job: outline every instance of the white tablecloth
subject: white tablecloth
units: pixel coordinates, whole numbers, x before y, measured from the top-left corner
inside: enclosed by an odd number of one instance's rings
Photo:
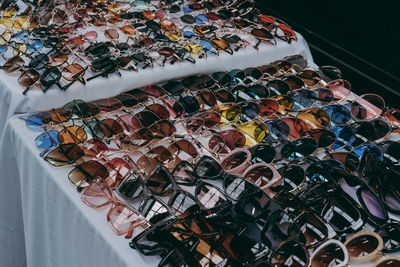
[[[38,89],[29,90],[26,96],[22,95],[23,89],[17,82],[17,75],[8,75],[0,70],[0,137],[6,122],[14,113],[23,113],[46,110],[62,106],[69,101],[76,99],[81,99],[87,101],[91,101],[103,98],[114,96],[124,91],[144,86],[150,84],[199,73],[210,73],[218,71],[225,71],[237,68],[241,69],[263,65],[290,55],[301,54],[310,62],[312,62],[312,57],[306,41],[299,33],[298,35],[298,41],[290,44],[277,39],[277,47],[270,46],[262,43],[258,51],[252,48],[242,49],[232,55],[225,53],[221,53],[220,56],[213,56],[203,60],[199,59],[195,64],[188,62],[182,62],[162,67],[158,67],[145,69],[138,72],[122,72],[122,78],[116,74],[112,74],[107,78],[99,77],[89,82],[84,86],[78,82],[74,83],[70,88],[64,92],[55,87],[50,89],[44,94]]]
[[[129,247],[127,240],[114,234],[107,223],[105,211],[95,210],[85,205],[80,199],[80,195],[66,177],[71,168],[55,168],[43,160],[34,144],[34,140],[38,134],[27,128],[20,115],[12,118],[8,121],[0,143],[0,239],[0,267],[86,267],[90,266],[107,267],[113,266],[118,267],[133,266],[137,267],[156,266],[159,259],[143,256]],[[354,267],[369,267],[373,264],[350,264]]]
[[[41,158],[33,142],[37,134],[26,128],[24,121],[18,116],[13,118],[8,122],[1,141],[0,168],[0,267],[46,267],[83,267],[94,266],[98,267],[123,266],[155,266],[155,259],[151,257],[145,257],[130,248],[127,240],[114,234],[106,222],[106,211],[95,210],[85,205],[80,199],[80,195],[68,180],[67,175],[71,168],[53,168]]]

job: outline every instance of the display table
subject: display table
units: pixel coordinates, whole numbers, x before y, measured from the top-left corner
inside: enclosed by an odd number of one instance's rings
[[[156,266],[159,260],[149,257],[145,257],[130,248],[126,239],[115,235],[107,224],[106,212],[95,210],[85,205],[80,199],[80,195],[66,177],[71,168],[55,168],[43,160],[34,144],[34,140],[38,134],[27,128],[21,115],[14,117],[8,121],[0,144],[0,163],[1,175],[0,198],[0,266],[4,267],[25,266],[33,267],[68,266],[80,267],[95,266],[133,266],[137,267]],[[369,267],[373,264],[350,264],[354,267]],[[390,216],[394,219],[400,220],[399,216]]]
[[[150,257],[145,257],[130,248],[126,239],[115,235],[107,224],[106,212],[93,209],[85,205],[80,199],[80,195],[66,177],[71,168],[53,168],[41,158],[33,141],[38,134],[27,129],[24,122],[19,115],[9,121],[4,132],[1,143],[0,166],[2,170],[0,192],[0,266],[4,267],[41,266],[69,266],[79,267],[96,266],[100,267],[119,266],[154,266],[155,260]]]
[[[212,73],[218,71],[225,71],[237,68],[241,69],[251,67],[263,65],[290,55],[300,54],[310,62],[313,62],[309,48],[306,41],[301,35],[297,33],[298,41],[291,44],[278,39],[277,46],[273,46],[261,44],[258,51],[252,48],[242,49],[236,52],[232,55],[226,53],[222,53],[218,56],[211,56],[204,60],[198,59],[195,65],[189,62],[182,62],[162,67],[157,66],[152,69],[150,68],[133,72],[121,71],[122,75],[121,77],[116,74],[110,74],[108,78],[104,78],[100,77],[91,81],[84,86],[78,82],[74,83],[68,90],[62,91],[55,87],[50,88],[45,94],[40,90],[36,88],[28,91],[27,95],[22,95],[23,89],[17,82],[17,75],[8,75],[0,70],[0,137],[7,119],[16,113],[23,113],[46,110],[62,106],[69,101],[76,99],[81,99],[87,101],[91,101],[103,98],[114,96],[122,92],[150,84],[199,73]]]

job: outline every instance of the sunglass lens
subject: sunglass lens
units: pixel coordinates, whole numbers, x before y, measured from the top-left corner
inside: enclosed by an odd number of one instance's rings
[[[355,99],[352,103],[350,109],[351,113],[356,119],[363,120],[369,120],[375,118],[376,118],[381,115],[385,107],[385,103],[383,99],[383,98],[378,95],[372,94],[365,94]]]
[[[331,145],[336,141],[336,137],[335,133],[326,129],[313,129],[308,132],[304,134],[307,136],[309,136],[313,138],[317,143],[319,148],[326,147],[330,146]]]
[[[323,110],[328,113],[330,120],[330,121],[336,125],[339,125],[344,124],[350,120],[350,112],[346,107],[339,105],[327,105]]]
[[[276,152],[274,147],[270,145],[266,144],[260,144],[250,148],[250,151],[252,156],[252,160],[253,162],[262,163],[260,162],[268,163],[272,162],[272,161],[275,157]]]
[[[350,256],[353,257],[357,258],[358,257],[365,256],[375,251],[378,246],[379,242],[377,238],[374,236],[366,234],[367,235],[362,235],[351,240],[346,246]]]
[[[123,196],[129,199],[135,199],[143,194],[144,190],[145,190],[144,186],[136,174],[132,174],[118,189],[119,193]]]
[[[182,105],[184,109],[187,114],[192,114],[198,111],[200,108],[199,102],[197,101],[195,97],[191,96],[186,96],[182,98],[179,101]]]
[[[78,145],[74,144],[61,144],[55,149],[45,155],[44,159],[54,166],[62,166],[74,163],[76,161],[84,156],[84,152]]]
[[[367,210],[374,216],[383,221],[387,220],[387,215],[385,207],[383,206],[377,196],[372,191],[363,189],[361,192],[361,197],[366,206]]]
[[[149,190],[155,194],[162,194],[172,187],[172,185],[171,176],[167,173],[168,171],[163,168],[158,168],[146,178],[146,185]]]
[[[272,187],[271,190],[278,193],[278,192],[283,191],[291,191],[298,188],[302,183],[305,179],[305,176],[304,171],[301,166],[295,165],[286,165],[278,169],[278,171],[281,174],[282,178],[282,184],[275,187]]]
[[[271,80],[273,81],[269,81],[266,86],[271,93],[271,95],[285,95],[290,91],[290,87],[289,84],[284,81],[280,80]]]
[[[254,185],[253,185],[246,180],[240,177],[232,175],[229,175],[224,178],[223,185],[226,195],[230,198],[236,201],[241,198],[242,195],[249,190],[255,190]]]
[[[399,250],[400,248],[400,223],[396,221],[393,221],[378,227],[375,231],[377,233],[381,236],[384,242],[384,245],[383,252],[388,253],[394,252]]]
[[[327,245],[316,254],[313,257],[311,262],[311,266],[320,267],[325,267],[334,266],[344,262],[345,258],[345,251],[344,253],[342,246],[341,248],[338,244],[332,243]]]
[[[314,139],[305,137],[305,138],[298,139],[291,142],[282,147],[281,153],[282,157],[290,159],[303,158],[311,154],[316,150],[318,146]]]
[[[69,173],[68,177],[71,182],[76,186],[81,188],[89,185],[87,184],[95,178],[98,177],[102,179],[106,179],[109,175],[109,173],[105,167],[100,163],[96,161],[91,160],[83,163],[82,164],[77,166]]]
[[[213,180],[222,178],[221,176],[223,172],[222,168],[221,167],[217,161],[210,157],[205,156],[200,159],[195,168],[195,173],[199,178],[204,179],[213,179]]]
[[[160,201],[153,197],[150,197],[145,199],[142,203],[139,208],[139,212],[146,218],[146,220],[153,224],[154,224],[163,220],[171,215],[167,207]]]
[[[274,266],[291,267],[299,267],[308,265],[309,257],[308,253],[303,246],[299,243],[293,240],[292,240],[285,243],[277,250],[272,254],[271,258],[271,262]]]
[[[224,204],[227,200],[227,199],[223,192],[218,188],[210,184],[202,183],[196,186],[196,188],[195,193],[196,197],[205,208],[209,209],[217,207]]]
[[[253,102],[243,102],[239,104],[242,110],[242,115],[245,115],[247,118],[252,119],[256,117],[259,114],[260,110],[260,106]]]
[[[298,216],[295,220],[295,222],[299,227],[303,233],[306,239],[306,244],[307,248],[316,246],[320,244],[329,237],[328,229],[324,222],[318,217],[314,213],[305,212]]]
[[[400,266],[400,259],[396,258],[397,259],[386,259],[381,262],[380,263],[375,266],[377,267],[395,267]]]
[[[169,203],[169,207],[178,215],[181,214],[187,210],[191,207],[197,207],[200,205],[192,196],[192,195],[182,192],[184,191],[179,191],[170,199]]]
[[[274,139],[279,139],[283,140],[287,138],[288,137],[290,132],[290,128],[288,124],[284,121],[279,119],[272,119],[274,120],[269,120],[265,122],[267,125],[270,131],[270,136]]]
[[[188,185],[192,185],[196,183],[196,176],[194,170],[191,165],[191,164],[185,161],[183,161],[177,165],[173,171],[172,174],[177,184]]]
[[[60,142],[58,138],[59,132],[55,130],[50,130],[39,135],[35,140],[35,142],[38,148],[41,149],[47,150],[57,146]]]

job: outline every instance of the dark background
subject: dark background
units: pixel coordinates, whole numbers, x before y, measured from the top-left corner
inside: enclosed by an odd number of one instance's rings
[[[335,65],[343,71],[344,78],[350,80],[356,93],[373,92],[380,94],[387,100],[387,104],[396,107],[400,107],[400,64],[400,4],[397,0],[387,1],[374,1],[370,4],[366,1],[355,0],[317,1],[282,1],[256,0],[258,6],[264,14],[275,16],[284,20],[296,31],[302,34],[309,43],[315,62],[319,65]]]

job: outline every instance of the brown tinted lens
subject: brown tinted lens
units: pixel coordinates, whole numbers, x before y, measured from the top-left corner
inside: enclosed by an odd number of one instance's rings
[[[129,35],[135,35],[136,31],[134,27],[130,25],[123,25],[125,26],[121,27],[121,30],[124,34]]]
[[[76,186],[79,187],[84,187],[88,186],[88,183],[95,178],[98,177],[102,179],[106,179],[109,175],[109,173],[105,167],[100,163],[96,161],[87,161],[77,166],[69,173],[68,177],[71,182]]]
[[[378,267],[396,267],[400,266],[400,259],[398,258],[396,259],[388,259],[384,260],[375,266]]]
[[[268,182],[272,179],[274,174],[273,173],[271,169],[267,166],[259,166],[255,168],[252,168],[250,172],[247,173],[245,178],[248,179],[261,188],[262,188],[267,185]]]
[[[40,73],[33,69],[29,69],[25,71],[24,71],[18,79],[18,82],[24,87],[29,87],[35,84],[40,78]]]
[[[147,107],[162,119],[168,119],[170,117],[170,113],[168,111],[163,105],[157,104],[153,104]]]
[[[217,104],[217,100],[214,94],[208,91],[204,91],[206,92],[202,92],[198,95],[195,97],[197,98],[199,103],[204,105],[204,104],[210,107],[212,107],[216,105]]]
[[[143,111],[137,114],[136,115],[137,119],[139,120],[144,127],[148,127],[155,123],[155,122],[160,120],[160,119],[155,113],[148,111]]]
[[[123,132],[122,126],[115,120],[111,119],[105,119],[101,121],[100,124],[104,132],[105,136],[109,138],[115,135],[119,134]]]
[[[122,18],[118,16],[113,16],[107,20],[108,22],[112,24],[116,24],[122,21]]]
[[[239,166],[247,160],[251,160],[248,158],[248,154],[244,152],[238,152],[230,156],[222,162],[221,166],[224,170],[228,170],[228,171]]]
[[[162,87],[155,85],[151,85],[143,88],[141,89],[146,93],[155,97],[160,97],[165,95],[166,93],[166,92]]]
[[[235,148],[244,146],[246,142],[246,139],[244,135],[236,130],[224,130],[219,133],[220,136],[224,139],[224,143],[228,146],[228,148],[232,150]]]
[[[301,78],[307,86],[313,86],[317,84],[321,81],[321,79],[320,75],[316,72],[312,70],[305,70],[301,72],[296,75]]]
[[[130,107],[134,106],[140,102],[134,97],[128,94],[122,94],[114,97],[114,98],[118,100],[126,107]]]
[[[3,70],[7,73],[11,73],[18,70],[22,68],[24,64],[24,60],[21,58],[17,56],[8,60],[4,63]]]
[[[68,16],[65,12],[61,10],[56,10],[58,11],[54,14],[53,18],[53,22],[57,24],[61,24],[65,22],[68,17]]]
[[[308,124],[310,128],[315,128],[313,129],[319,128],[323,128],[329,125],[330,119],[328,113],[323,110],[316,108],[311,108],[300,112],[297,116],[298,118],[302,120]]]
[[[132,149],[142,146],[144,146],[150,142],[154,139],[154,136],[150,130],[146,128],[141,128],[133,133],[133,134],[124,137],[120,140],[123,146],[126,146],[131,148]]]
[[[72,81],[84,75],[85,70],[84,69],[81,65],[77,64],[72,64],[67,66],[63,69],[62,74],[63,78],[69,81]]]
[[[343,262],[345,258],[345,253],[341,247],[339,245],[332,243],[333,244],[329,244],[319,251],[317,254],[313,256],[313,260],[311,262],[311,266],[316,267],[326,267],[335,266],[339,263]]]
[[[192,143],[187,140],[180,140],[178,141],[177,141],[172,145],[168,147],[168,149],[173,155],[177,155],[180,157],[182,157],[183,156],[178,154],[181,152],[185,152],[184,153],[192,158],[196,158],[198,155],[197,149],[196,148]]]
[[[228,44],[224,39],[220,38],[216,38],[211,41],[211,42],[215,48],[220,49],[227,49],[229,45]]]
[[[50,67],[51,66],[58,66],[62,64],[67,61],[68,57],[67,55],[58,53],[56,54],[51,56],[49,60]]]
[[[215,96],[217,97],[217,100],[223,103],[232,102],[236,102],[236,99],[232,93],[227,90],[223,89],[222,89],[215,92]]]
[[[175,126],[169,121],[167,120],[163,120],[156,123],[149,127],[150,131],[153,133],[155,138],[163,138],[168,136],[172,136],[176,131],[176,130]]]
[[[119,34],[117,30],[113,29],[107,29],[104,33],[105,37],[111,40],[115,40],[119,38]]]
[[[349,242],[346,246],[351,257],[360,257],[365,256],[371,253],[377,249],[379,243],[377,238],[371,235],[362,235],[360,236],[355,238]]]
[[[90,103],[94,104],[102,111],[108,112],[116,110],[122,107],[122,103],[115,98],[104,98]]]
[[[282,245],[272,254],[271,258],[271,262],[274,266],[289,267],[300,267],[307,266],[309,259],[308,253],[303,246],[299,243],[295,241],[287,241]]]
[[[219,113],[210,111],[211,112],[206,112],[199,115],[200,118],[204,119],[204,125],[209,128],[213,127],[219,123],[221,119],[221,117]]]
[[[173,159],[173,157],[170,151],[169,151],[163,146],[158,146],[152,149],[147,153],[146,154],[147,157],[150,157],[158,160],[159,162],[167,164],[171,162]]]
[[[270,32],[264,29],[253,29],[251,32],[252,35],[258,38],[263,39],[267,39],[269,40],[274,39],[274,38]]]
[[[39,17],[39,21],[40,25],[45,26],[48,24],[52,17],[52,13],[50,12],[48,12]]]
[[[195,117],[191,117],[193,118],[189,118],[184,122],[185,124],[186,129],[191,132],[195,132],[199,130],[204,124],[204,120],[201,118]]]
[[[302,88],[305,84],[303,80],[296,76],[287,76],[284,80],[285,82],[289,84],[291,90],[293,90],[297,89]]]
[[[58,140],[62,143],[66,144],[67,143],[76,143],[74,144],[80,143],[86,140],[87,139],[87,135],[85,131],[80,127],[76,125],[72,126],[70,126],[65,128],[59,132],[58,136]]]
[[[79,159],[84,156],[84,152],[78,145],[74,144],[60,144],[57,148],[53,150],[46,155],[45,155],[44,159],[54,166],[62,166],[76,162]]]
[[[69,113],[66,110],[62,109],[54,109],[49,111],[50,117],[51,117],[50,120],[55,123],[59,123],[67,121],[70,117]]]
[[[228,153],[228,150],[224,140],[220,135],[215,134],[211,136],[208,142],[208,148],[215,153],[226,154]]]

